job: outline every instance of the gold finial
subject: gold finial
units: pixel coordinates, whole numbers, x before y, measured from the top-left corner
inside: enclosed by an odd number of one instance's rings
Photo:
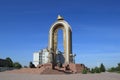
[[[64,20],[63,17],[62,17],[59,15],[58,14],[57,20]]]

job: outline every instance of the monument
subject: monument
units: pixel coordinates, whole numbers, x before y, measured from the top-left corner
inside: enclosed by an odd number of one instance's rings
[[[72,62],[73,62],[72,59],[71,54],[72,56],[72,31],[70,26],[63,18],[63,16],[62,18],[59,14],[57,20],[51,27],[49,33],[49,46],[48,44],[49,48],[49,50],[50,52],[52,48],[54,55],[53,53],[54,59],[55,62],[56,60],[56,55],[57,47],[58,39],[57,41],[58,37],[57,39],[58,34],[58,30],[61,29],[63,30],[63,40],[64,50],[64,54],[65,62],[63,63],[68,64]]]
[[[72,31],[70,26],[59,14],[57,20],[50,28],[49,33],[48,48],[45,50],[48,51],[44,53],[44,50],[41,54],[40,52],[39,55],[44,58],[38,58],[37,59],[39,59],[38,62],[41,62],[39,60],[41,60],[42,61],[41,63],[45,62],[43,63],[45,64],[40,64],[36,67],[43,69],[45,69],[42,73],[44,74],[51,73],[52,70],[56,70],[57,68],[58,74],[60,70],[63,72],[77,73],[82,72],[82,70],[86,68],[83,64],[75,64],[75,55],[72,54]],[[64,52],[62,52],[58,51],[58,30],[61,29],[62,29],[63,33],[63,44]],[[56,61],[59,59],[60,59],[59,62]],[[44,54],[46,54],[47,53],[46,57]],[[37,56],[33,57],[36,59],[36,57]],[[59,57],[59,56],[63,56],[60,58]],[[47,59],[47,63],[46,61]],[[45,56],[42,56],[43,55]]]

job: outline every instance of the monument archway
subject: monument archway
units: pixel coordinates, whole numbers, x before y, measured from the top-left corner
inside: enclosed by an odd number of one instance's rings
[[[54,58],[56,58],[56,54],[58,41],[57,38],[58,40],[57,36],[58,38],[58,30],[61,29],[63,30],[63,40],[64,52],[65,64],[70,64],[68,63],[72,62],[70,55],[72,54],[72,31],[70,25],[60,16],[58,16],[58,20],[51,26],[49,33],[49,46],[48,44],[49,48],[49,52],[52,48],[54,54]]]

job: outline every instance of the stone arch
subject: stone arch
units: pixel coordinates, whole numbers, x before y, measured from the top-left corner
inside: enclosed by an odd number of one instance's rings
[[[72,32],[70,25],[61,17],[60,18],[59,16],[58,21],[55,22],[51,27],[49,33],[49,50],[52,49],[53,49],[54,55],[54,57],[56,57],[57,43],[57,38],[58,30],[61,29],[63,30],[63,38],[64,52],[65,63],[68,64],[71,62],[70,57],[70,56],[72,53],[72,34],[71,36]]]

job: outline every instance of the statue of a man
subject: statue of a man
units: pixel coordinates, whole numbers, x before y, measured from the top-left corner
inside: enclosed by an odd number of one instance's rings
[[[52,63],[53,61],[53,55],[54,57],[53,51],[54,50],[50,49],[49,54],[49,62]]]
[[[54,53],[52,47],[49,52],[49,54],[48,58],[49,58],[48,62],[51,63],[52,63],[52,67],[54,70]]]

